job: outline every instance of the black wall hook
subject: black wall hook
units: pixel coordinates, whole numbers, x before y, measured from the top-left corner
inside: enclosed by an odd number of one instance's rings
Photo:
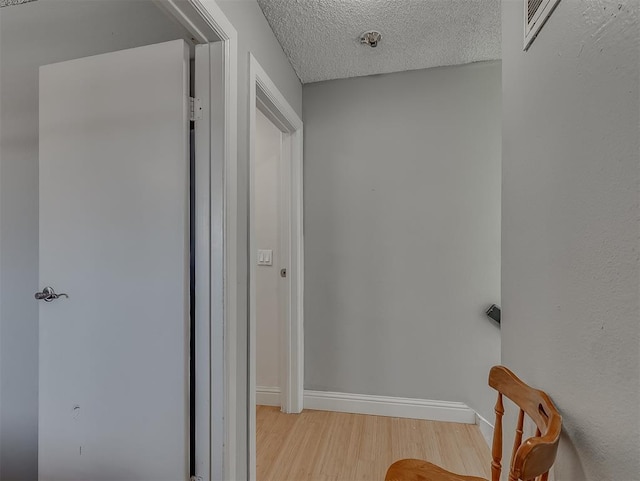
[[[486,315],[495,321],[499,324],[501,323],[501,312],[500,308],[496,304],[492,304],[486,311]]]

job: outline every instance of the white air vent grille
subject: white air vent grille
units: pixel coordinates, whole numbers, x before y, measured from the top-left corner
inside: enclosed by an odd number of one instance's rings
[[[528,18],[528,22],[531,22],[535,14],[538,10],[540,6],[543,2],[543,0],[530,0],[527,2]]]
[[[533,41],[539,33],[540,30],[553,11],[560,0],[524,0],[525,6],[524,18],[525,26],[524,50],[528,49]]]

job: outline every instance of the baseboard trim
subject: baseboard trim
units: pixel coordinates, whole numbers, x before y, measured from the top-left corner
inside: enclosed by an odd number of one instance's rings
[[[476,422],[488,446],[491,448],[492,444],[493,434],[494,430],[494,426],[487,420],[481,416],[476,412]]]
[[[258,386],[256,389],[256,404],[266,406],[274,406],[281,407],[281,392],[279,387],[270,387]]]
[[[464,403],[406,398],[331,392],[304,390],[304,408],[307,409],[395,417],[473,424],[476,424],[476,412]]]

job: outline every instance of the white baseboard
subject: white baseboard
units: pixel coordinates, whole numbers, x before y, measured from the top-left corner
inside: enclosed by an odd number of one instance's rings
[[[318,391],[310,391],[304,390],[304,408],[306,409],[341,412],[407,418],[472,424],[476,424],[476,413],[465,403],[380,396]]]
[[[464,403],[454,402],[380,396],[305,390],[304,395],[304,409],[373,415],[472,424],[477,424],[487,444],[491,448],[494,428],[492,424]],[[272,387],[258,386],[256,390],[256,404],[267,406],[281,406],[281,392],[279,387]]]
[[[279,387],[270,387],[258,386],[256,389],[256,405],[273,406],[281,406],[281,392]]]
[[[492,446],[492,441],[493,437],[494,427],[491,423],[481,416],[476,413],[476,424],[478,425],[481,432],[487,444],[490,449]]]

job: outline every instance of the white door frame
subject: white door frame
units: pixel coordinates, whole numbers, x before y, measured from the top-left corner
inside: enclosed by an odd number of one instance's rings
[[[202,356],[198,356],[196,370],[201,373],[197,380],[196,411],[208,410],[209,433],[198,437],[196,456],[197,479],[202,481],[235,480],[238,464],[246,461],[238,458],[236,437],[238,417],[236,412],[237,352],[236,346],[237,302],[237,88],[238,71],[237,64],[238,37],[235,29],[214,0],[156,0],[157,4],[171,14],[191,33],[197,44],[222,43],[222,49],[211,49],[209,79],[204,72],[196,72],[196,82],[205,83],[199,94],[203,103],[203,120],[210,135],[200,133],[200,152],[196,152],[196,169],[201,173],[196,180],[196,276],[197,284],[196,307],[196,323],[198,332],[208,333],[208,339],[198,339],[198,344],[210,348]]]
[[[249,369],[248,437],[249,441],[249,479],[255,480],[256,474],[256,281],[257,247],[255,236],[255,200],[254,189],[256,126],[256,109],[259,105],[265,114],[283,133],[282,154],[280,180],[282,194],[278,209],[289,213],[288,232],[282,232],[289,247],[287,256],[277,268],[286,268],[290,287],[284,307],[284,322],[281,347],[281,410],[286,413],[299,413],[303,410],[304,368],[303,305],[304,298],[303,231],[303,122],[250,52],[249,57],[249,160],[250,195],[249,204]]]

